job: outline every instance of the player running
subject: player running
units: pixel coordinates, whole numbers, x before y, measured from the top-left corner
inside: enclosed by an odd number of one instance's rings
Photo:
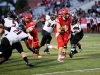
[[[42,30],[42,37],[43,35],[40,45],[40,47],[44,46],[46,43],[46,46],[50,45],[50,43],[52,39],[51,33],[52,33],[56,25],[56,17],[57,15],[55,13],[51,13],[49,17],[49,15],[47,15],[41,19],[38,20],[37,23],[40,22],[44,22],[45,23]],[[49,53],[49,48],[47,46],[44,51],[45,53],[46,51],[48,55],[50,52]]]
[[[28,12],[25,16],[25,20],[26,30],[26,34],[27,32],[29,36],[28,41],[28,42],[31,46],[32,47],[36,50],[38,51],[38,53],[36,54],[38,58],[41,58],[42,57],[39,53],[39,49],[40,45],[39,44],[39,40],[37,31],[35,27],[36,23],[32,20],[32,15],[29,13]],[[33,53],[34,55],[34,52]]]
[[[56,48],[58,51],[58,57],[57,61],[62,62],[64,61],[62,60],[65,56],[66,58],[66,51],[65,50],[67,49],[67,45],[70,37],[71,31],[71,22],[72,20],[70,16],[69,10],[67,8],[63,8],[58,11],[58,15],[56,23],[56,27],[55,36],[57,40],[58,44],[58,48],[57,46],[53,46],[49,45],[48,48]],[[64,57],[63,55],[64,53]]]
[[[81,52],[81,49],[82,51],[81,44],[79,42],[83,37],[84,35],[83,30],[80,25],[80,23],[78,17],[74,16],[72,21],[71,28],[71,36],[70,40],[71,46],[71,50],[69,54],[70,58],[72,58],[74,54],[78,53],[76,49],[76,46],[78,46]]]

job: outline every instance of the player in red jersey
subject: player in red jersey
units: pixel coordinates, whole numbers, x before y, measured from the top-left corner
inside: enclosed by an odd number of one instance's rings
[[[60,62],[63,62],[62,57],[63,59],[66,55],[66,51],[65,51],[67,47],[67,44],[69,40],[71,32],[71,22],[72,20],[70,16],[69,11],[67,8],[63,8],[58,11],[58,16],[56,22],[56,29],[54,33],[58,43],[58,47],[54,46],[48,46],[48,48],[54,48],[58,49],[58,59],[56,59]],[[63,54],[63,52],[64,52],[64,53]],[[64,56],[63,57],[63,55],[64,55]]]
[[[60,17],[57,18],[57,25],[60,26],[61,29],[60,29],[60,34],[58,35],[57,40],[58,41],[58,48],[59,48],[59,57],[58,57],[58,61],[61,61],[61,55],[62,55],[62,58],[66,57],[67,42],[68,43],[70,37],[70,34],[71,34],[71,21],[73,20],[71,18],[69,13],[69,10],[66,8],[61,9],[58,11],[58,14],[60,14]],[[62,40],[62,42],[58,40]],[[58,34],[59,31],[56,34]],[[58,28],[59,28],[59,27]],[[59,29],[58,29],[59,30]],[[61,51],[61,52],[60,52]]]
[[[60,13],[60,17],[58,18],[60,26],[61,25],[64,29],[65,27],[65,31],[66,31],[64,35],[64,47],[62,56],[63,58],[67,56],[66,55],[67,44],[69,40],[71,32],[71,23],[72,19],[71,14],[70,14],[68,9],[66,8],[62,8],[64,9],[60,9],[58,12],[59,15]]]
[[[29,37],[28,42],[34,49],[39,50],[39,45],[40,47],[39,43],[38,34],[35,27],[35,23],[32,19],[32,15],[29,13],[28,12],[25,16],[26,30],[27,34],[28,32]],[[40,58],[41,58],[41,56],[38,52],[37,54],[37,57]]]

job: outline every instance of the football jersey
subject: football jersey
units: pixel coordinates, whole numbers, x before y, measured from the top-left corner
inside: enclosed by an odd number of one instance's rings
[[[99,17],[95,18],[97,19],[97,23],[100,23],[100,18]]]
[[[96,18],[93,18],[93,24],[95,24],[96,26],[97,22]]]
[[[4,22],[5,20],[4,26],[9,27],[18,27],[18,25],[17,21],[11,19],[5,18],[4,17]]]
[[[65,21],[65,19],[64,21],[62,17],[58,17],[56,20],[57,23],[59,23],[61,27],[67,27],[69,28],[65,31],[70,34],[71,32],[71,28],[70,27],[72,20],[71,16],[70,18],[67,18],[69,19]],[[55,32],[56,32],[56,31],[55,30]]]
[[[86,17],[87,24],[88,23],[90,23],[91,17]]]
[[[76,32],[80,32],[82,29],[80,25],[80,23],[78,23],[74,25],[71,25],[71,30],[73,33]],[[75,29],[76,26],[78,29]]]
[[[52,32],[56,24],[56,20],[51,21],[53,20],[51,20],[49,15],[46,15],[46,19],[43,29],[44,30],[50,33]]]
[[[18,29],[14,27],[11,27],[10,31],[9,32],[5,30],[6,31],[5,34],[7,34],[2,37],[6,37],[9,41],[11,46],[14,42],[15,43],[21,41],[23,39],[27,38],[29,36],[21,30]]]
[[[57,23],[58,23],[62,26],[69,26],[71,24],[72,20],[72,18],[67,19],[69,20],[64,21],[62,17],[59,17],[56,19]]]

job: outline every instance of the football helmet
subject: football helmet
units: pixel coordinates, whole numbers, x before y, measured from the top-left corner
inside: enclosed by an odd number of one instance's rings
[[[16,13],[12,10],[13,11],[9,11],[7,14],[7,17],[11,18],[15,18],[13,19],[17,18],[17,17]]]
[[[68,19],[70,15],[69,12],[70,11],[66,8],[63,8],[58,11],[58,15],[64,17],[66,19]]]
[[[73,16],[72,23],[72,25],[74,25],[78,23],[78,18],[79,17]]]
[[[67,8],[63,8],[58,11],[58,15],[63,15],[69,13],[69,10]]]
[[[62,10],[61,8],[58,12],[58,15],[61,16],[62,14]]]
[[[25,22],[30,22],[32,19],[32,15],[29,13],[28,12],[25,16]]]
[[[29,13],[25,15],[25,18],[28,19],[32,19],[32,15]]]
[[[62,10],[62,14],[68,14],[69,12],[70,11],[66,8],[63,8]]]

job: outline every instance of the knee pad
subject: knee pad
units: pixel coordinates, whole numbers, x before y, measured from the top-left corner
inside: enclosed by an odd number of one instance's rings
[[[65,43],[64,48],[67,49],[67,45]]]

